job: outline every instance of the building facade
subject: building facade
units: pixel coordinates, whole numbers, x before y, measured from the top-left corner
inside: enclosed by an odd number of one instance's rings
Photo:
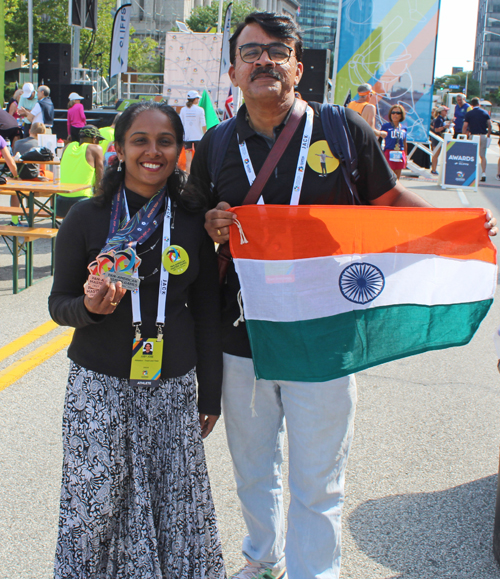
[[[193,9],[199,6],[211,6],[211,0],[136,0],[132,5],[131,25],[135,31],[134,36],[142,38],[149,37],[155,39],[163,48],[165,39],[165,33],[171,30],[177,21],[185,22],[189,17]],[[299,4],[297,0],[251,0],[251,4],[259,11],[268,11],[286,14],[296,19]]]
[[[339,10],[339,0],[301,0],[298,22],[303,31],[304,44],[305,48],[326,49],[334,50]]]
[[[500,86],[500,0],[479,0],[475,53],[473,72],[473,78],[480,83],[482,98],[490,92],[497,92]]]

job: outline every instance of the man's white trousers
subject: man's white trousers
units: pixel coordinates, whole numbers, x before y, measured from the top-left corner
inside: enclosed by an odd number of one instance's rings
[[[223,409],[228,442],[232,458],[238,493],[248,531],[243,543],[243,553],[249,561],[266,562],[272,566],[280,562],[285,554],[289,579],[338,579],[340,567],[341,513],[344,500],[344,481],[347,459],[353,433],[356,398],[356,383],[353,375],[326,382],[304,382],[255,380],[253,363],[250,359],[224,354]],[[285,429],[285,417],[289,447],[289,483],[291,498],[285,547],[285,530],[281,470]],[[257,415],[253,416],[252,404]]]

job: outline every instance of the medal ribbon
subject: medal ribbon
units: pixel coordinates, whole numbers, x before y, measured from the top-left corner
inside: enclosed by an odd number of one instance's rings
[[[139,243],[144,243],[156,229],[158,222],[156,218],[164,203],[166,190],[166,186],[159,191],[131,218],[129,213],[125,195],[124,187],[122,187],[113,199],[111,213],[110,226],[106,243],[101,253],[107,252],[112,248],[116,250],[123,249],[128,246],[133,247]],[[126,216],[122,220],[122,215]]]
[[[314,113],[312,108],[309,105],[306,110],[306,119],[297,166],[291,197],[290,205],[298,205],[299,203],[301,192],[305,171],[305,166],[310,145],[312,133]],[[245,141],[239,144],[240,153],[250,186],[252,185],[255,180],[256,176]],[[262,194],[258,201],[258,204],[264,204]]]

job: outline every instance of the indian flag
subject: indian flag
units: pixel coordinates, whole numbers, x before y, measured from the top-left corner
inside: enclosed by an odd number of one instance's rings
[[[481,209],[390,208],[385,207],[249,205],[232,209],[240,225],[231,227],[230,245],[240,283],[245,320],[252,349],[256,378],[305,381],[326,381],[383,363],[427,351],[468,344],[491,306],[497,282],[496,251],[485,229],[485,212]]]

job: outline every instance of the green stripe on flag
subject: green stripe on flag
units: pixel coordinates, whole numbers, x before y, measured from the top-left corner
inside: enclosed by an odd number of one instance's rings
[[[470,341],[490,307],[493,300],[459,304],[430,306],[416,305],[401,305],[353,311],[330,317],[296,322],[273,322],[247,319],[246,323],[252,349],[256,376],[262,379],[319,382],[333,379],[377,365],[427,351],[463,345]]]

